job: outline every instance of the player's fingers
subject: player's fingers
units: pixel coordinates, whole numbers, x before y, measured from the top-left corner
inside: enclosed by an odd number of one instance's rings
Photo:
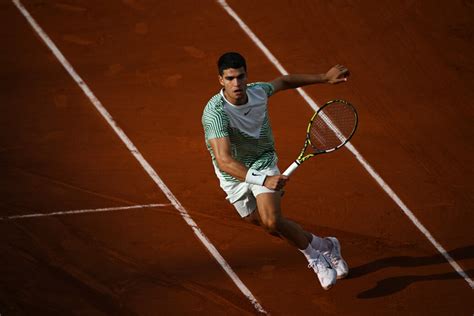
[[[341,67],[340,69],[339,67],[340,74],[346,74],[350,71],[346,68],[344,67]]]
[[[277,186],[278,186],[279,189],[283,188],[287,183],[288,179],[284,179],[286,180],[279,181]]]
[[[280,185],[279,187],[278,183],[275,183],[267,185],[268,188],[274,190],[278,190],[280,189]]]
[[[339,71],[339,72],[344,74],[348,72],[348,68],[343,65],[337,65],[336,67]]]

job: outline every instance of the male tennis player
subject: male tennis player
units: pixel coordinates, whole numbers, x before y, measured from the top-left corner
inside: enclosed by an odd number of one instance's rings
[[[333,66],[326,74],[315,74],[289,75],[279,77],[268,83],[261,82],[248,84],[246,61],[240,54],[233,52],[222,54],[218,61],[219,81],[223,88],[220,92],[211,98],[204,110],[202,119],[207,147],[211,155],[214,168],[222,189],[226,192],[228,201],[233,204],[240,216],[251,223],[262,226],[271,234],[281,236],[302,252],[317,275],[322,287],[327,290],[335,284],[337,278],[344,278],[348,273],[348,266],[341,256],[339,241],[333,237],[322,238],[305,231],[296,223],[289,220],[282,216],[280,204],[281,190],[290,179],[280,174],[277,164],[277,157],[274,146],[274,140],[268,116],[267,103],[270,96],[280,91],[311,84],[326,83],[334,84],[346,81],[349,74],[348,69],[340,65]]]

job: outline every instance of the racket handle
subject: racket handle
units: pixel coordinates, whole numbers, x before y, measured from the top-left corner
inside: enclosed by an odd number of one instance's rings
[[[296,161],[292,163],[283,173],[283,175],[288,176],[290,176],[293,172],[299,165],[300,164]]]

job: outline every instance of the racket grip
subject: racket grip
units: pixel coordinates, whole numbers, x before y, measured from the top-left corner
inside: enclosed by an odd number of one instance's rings
[[[283,173],[283,175],[288,176],[290,176],[293,172],[299,165],[300,164],[296,161],[292,163]]]

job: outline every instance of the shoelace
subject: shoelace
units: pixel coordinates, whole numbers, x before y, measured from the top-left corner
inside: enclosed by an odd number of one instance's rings
[[[315,269],[317,273],[318,272],[319,273],[320,268],[329,268],[330,266],[329,264],[329,267],[323,263],[323,260],[326,261],[324,257],[322,258],[321,259],[321,255],[316,259],[314,259],[309,262],[308,267],[309,268]]]
[[[324,254],[331,262],[334,266],[337,266],[339,262],[340,258],[337,257],[332,254],[332,251],[329,251]]]
[[[317,273],[319,273],[319,269],[316,261],[317,260],[312,261],[308,264],[308,268],[310,268],[316,270]]]

